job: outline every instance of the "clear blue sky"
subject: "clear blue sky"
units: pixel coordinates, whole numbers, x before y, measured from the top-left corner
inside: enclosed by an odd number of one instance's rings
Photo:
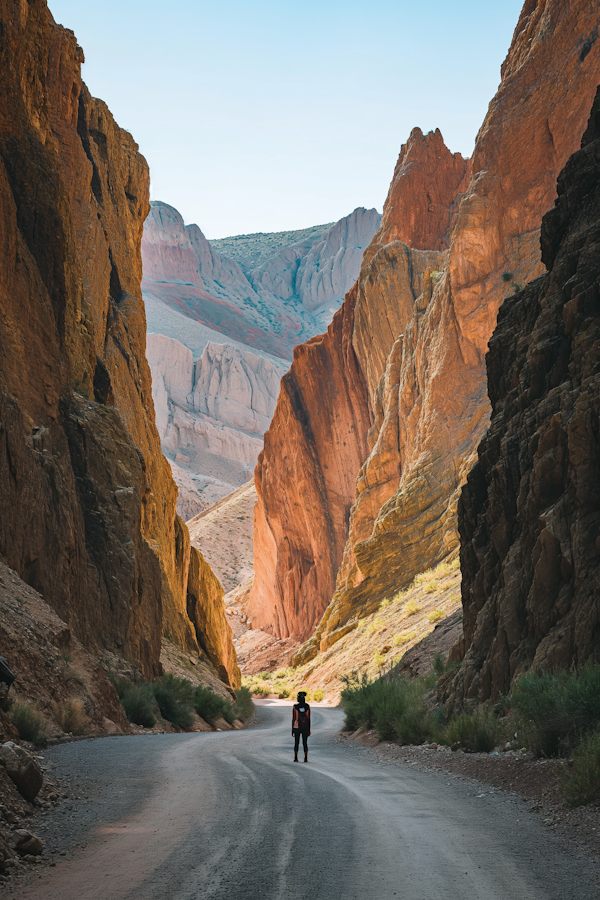
[[[470,156],[478,129],[499,83],[501,64],[507,52],[523,0],[483,3],[479,0],[306,0],[302,3],[268,0],[170,0],[48,0],[56,21],[74,30],[85,53],[84,77],[92,93],[106,101],[121,126],[131,131],[151,166],[152,196],[178,207],[187,222],[197,222],[209,238],[252,232],[301,228],[337,219],[359,206],[382,208],[400,146],[416,124],[426,131],[439,127],[450,149]]]

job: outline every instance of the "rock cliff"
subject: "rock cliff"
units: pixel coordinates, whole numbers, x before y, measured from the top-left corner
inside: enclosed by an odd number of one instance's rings
[[[549,272],[503,303],[487,357],[488,389],[492,407],[491,427],[477,450],[479,459],[463,490],[459,507],[464,637],[456,651],[465,660],[448,693],[456,703],[473,696],[483,701],[507,691],[514,675],[525,666],[548,670],[581,667],[588,661],[600,662],[600,611],[597,605],[600,587],[600,372],[597,364],[600,339],[600,90],[580,150],[571,157],[559,177],[556,207],[544,216],[541,236],[542,258]]]
[[[138,664],[148,677],[159,671],[161,632],[195,653],[200,645],[231,685],[240,680],[222,602],[210,581],[212,573],[190,544],[187,532],[175,512],[176,488],[160,449],[152,402],[150,372],[145,357],[145,318],[140,288],[142,227],[148,208],[148,168],[131,136],[117,126],[105,104],[91,97],[80,77],[83,54],[71,32],[55,24],[44,0],[0,0],[0,213],[2,220],[0,231],[0,505],[0,555],[28,584],[37,589],[89,650],[112,649]]]
[[[544,272],[539,253],[539,221],[554,199],[557,174],[578,144],[600,75],[600,56],[593,10],[582,0],[570,4],[568,10],[557,0],[527,0],[520,16],[498,89],[479,133],[470,165],[445,149],[439,135],[413,132],[399,159],[380,229],[365,254],[356,290],[351,293],[355,319],[347,343],[356,356],[358,390],[373,423],[363,456],[357,446],[356,486],[341,567],[331,541],[320,545],[317,554],[330,555],[337,583],[334,596],[313,639],[296,661],[304,660],[335,641],[354,612],[369,609],[449,553],[457,545],[456,507],[460,490],[475,459],[476,448],[489,422],[484,356],[502,302],[512,289]],[[257,470],[256,547],[269,546],[279,565],[258,567],[252,603],[277,634],[281,629],[281,607],[292,611],[298,633],[308,633],[331,599],[331,579],[314,581],[315,555],[295,553],[276,526],[283,513],[293,511],[307,491],[305,479],[293,479],[286,457],[300,454],[284,436],[295,433],[288,420],[305,420],[320,399],[317,393],[294,407],[282,393],[282,425],[277,410],[265,443],[265,455]],[[292,528],[303,533],[296,546],[311,546],[299,516]],[[342,496],[348,473],[331,491]],[[299,377],[299,350],[289,377]],[[308,577],[297,578],[299,565]]]
[[[273,629],[277,636],[308,638],[331,599],[347,541],[350,513],[356,494],[356,478],[368,452],[376,411],[370,388],[377,385],[396,336],[402,332],[418,297],[431,285],[431,274],[442,266],[444,251],[419,251],[402,242],[387,242],[383,223],[393,219],[390,208],[406,202],[404,192],[412,187],[412,172],[429,164],[431,181],[443,179],[448,162],[454,171],[455,158],[446,148],[438,133],[425,136],[416,128],[400,155],[405,175],[394,182],[384,208],[382,227],[365,253],[358,282],[348,294],[325,338],[316,338],[296,350],[292,368],[284,378],[273,422],[265,438],[265,449],[256,471],[258,502],[255,518],[255,583],[248,606],[254,626]],[[412,221],[420,234],[428,230],[429,208]],[[365,365],[361,365],[357,349],[365,355]],[[411,240],[408,223],[403,236]],[[468,164],[462,160],[462,179]],[[370,303],[375,294],[379,304]]]

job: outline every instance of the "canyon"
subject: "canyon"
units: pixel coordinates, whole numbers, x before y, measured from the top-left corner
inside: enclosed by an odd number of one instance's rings
[[[196,225],[185,225],[178,211],[164,203],[153,202],[145,224],[142,244],[143,288],[148,324],[147,356],[151,369],[159,435],[179,489],[178,512],[188,520],[250,479],[275,408],[281,378],[289,366],[294,345],[326,328],[358,274],[362,255],[382,218],[375,210],[358,209],[336,223],[295,232],[236,236],[213,243],[239,257],[241,264],[214,248]]]
[[[83,648],[98,657],[122,658],[145,679],[160,674],[163,640],[206,664],[229,688],[239,687],[240,676],[218,581],[191,542],[186,527],[176,513],[177,489],[161,449],[154,418],[150,370],[145,357],[146,321],[140,285],[142,276],[140,248],[144,221],[149,209],[149,170],[131,135],[118,126],[103,101],[92,98],[80,76],[84,55],[72,32],[56,24],[44,1],[16,3],[0,0],[2,80],[0,86],[0,491],[0,556],[13,573],[36,591]],[[116,703],[114,688],[106,681],[105,687]]]
[[[453,653],[463,666],[444,692],[452,705],[473,697],[481,702],[507,692],[515,675],[529,667],[550,672],[600,662],[598,591],[600,580],[600,468],[599,460],[600,374],[598,363],[600,343],[600,206],[600,95],[598,91],[580,150],[571,156],[559,177],[557,202],[542,220],[541,251],[547,273],[504,302],[487,353],[488,390],[492,408],[490,428],[478,448],[478,462],[470,473],[459,504],[464,635]]]
[[[326,334],[295,348],[291,371],[286,375],[256,473],[258,502],[255,517],[255,579],[248,607],[253,623],[280,637],[307,640],[292,662],[304,664],[342,638],[353,616],[372,614],[380,602],[458,548],[457,503],[491,416],[486,387],[485,353],[504,299],[544,272],[539,246],[540,218],[554,203],[558,173],[579,145],[600,76],[600,58],[594,10],[581,0],[565,7],[551,0],[526,0],[501,75],[501,82],[480,130],[470,162],[448,151],[438,131],[424,135],[416,128],[401,151],[379,230],[364,254],[360,274]]]

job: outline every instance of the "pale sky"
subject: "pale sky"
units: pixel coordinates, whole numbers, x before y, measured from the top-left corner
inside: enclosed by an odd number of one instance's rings
[[[523,0],[483,3],[479,0],[306,0],[302,3],[236,0],[209,3],[202,0],[48,0],[56,21],[74,30],[85,53],[84,78],[92,93],[106,101],[119,124],[131,132],[151,166],[151,197],[178,207],[186,222],[197,222],[209,239],[250,232],[295,229],[337,220],[358,206],[382,208],[400,147],[416,124],[426,131],[439,127],[449,148],[470,156],[475,137],[500,80],[500,66],[508,50]]]

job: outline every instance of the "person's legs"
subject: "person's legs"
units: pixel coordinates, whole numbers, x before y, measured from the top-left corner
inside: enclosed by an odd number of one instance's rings
[[[300,734],[297,730],[294,736],[294,761],[298,761],[298,751],[300,738]]]
[[[304,753],[304,762],[307,762],[308,746],[308,736],[305,732],[304,734],[303,732],[302,737]]]

